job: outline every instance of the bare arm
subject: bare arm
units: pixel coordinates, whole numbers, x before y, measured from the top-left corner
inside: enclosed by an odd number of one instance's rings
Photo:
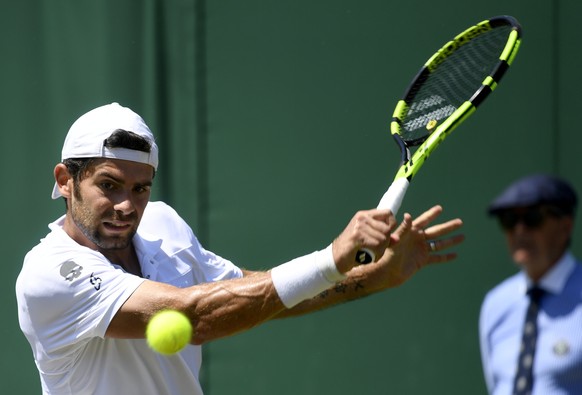
[[[397,286],[409,279],[416,271],[429,264],[455,259],[455,254],[430,253],[427,241],[447,235],[461,227],[463,223],[458,219],[427,227],[443,210],[437,205],[413,221],[408,214],[392,236],[390,232],[395,224],[394,216],[378,215],[378,211],[359,212],[333,244],[333,255],[338,269],[349,276],[345,280],[325,292],[290,309],[286,309],[278,295],[272,281],[270,272],[257,272],[245,271],[244,278],[203,284],[183,289],[152,281],[145,281],[125,303],[110,324],[106,336],[122,338],[143,338],[147,323],[153,314],[162,309],[174,309],[185,312],[192,321],[194,328],[193,343],[199,344],[247,330],[273,318],[279,318],[308,313]],[[376,263],[354,267],[355,255],[362,246],[372,248],[381,258]],[[437,251],[456,245],[463,240],[462,234],[437,241]]]
[[[333,305],[360,298],[400,285],[406,281],[422,268],[428,265],[447,262],[456,258],[456,253],[441,253],[446,249],[459,244],[464,240],[464,236],[460,234],[444,238],[460,228],[462,224],[461,219],[454,219],[435,225],[429,226],[442,212],[442,207],[436,205],[422,214],[413,221],[409,215],[405,215],[403,221],[395,232],[398,242],[387,248],[383,256],[376,263],[357,266],[347,273],[348,277],[333,287],[312,299],[307,300],[291,309],[281,311],[275,318],[282,318],[304,314],[322,309]],[[430,251],[428,241],[436,240],[436,251]]]
[[[153,314],[162,309],[176,309],[188,315],[194,327],[193,343],[199,344],[247,330],[272,318],[286,309],[278,295],[272,281],[270,272],[245,272],[245,278],[202,284],[183,289],[161,283],[145,280],[118,311],[108,327],[106,336],[120,338],[143,338],[147,323]],[[397,222],[388,210],[370,210],[357,213],[334,243],[333,255],[338,271],[345,272],[351,270],[355,262],[354,258],[358,249],[365,246],[381,254],[392,239],[390,234]]]
[[[256,272],[251,275],[238,279],[202,284],[187,288],[178,288],[167,284],[146,280],[123,305],[109,325],[106,336],[121,338],[144,338],[146,324],[154,313],[163,309],[173,309],[187,313],[195,329],[192,343],[199,344],[249,329],[269,319],[285,309],[274,288],[269,273]]]

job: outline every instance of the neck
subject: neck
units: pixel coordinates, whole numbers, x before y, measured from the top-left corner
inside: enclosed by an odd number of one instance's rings
[[[99,250],[111,263],[119,265],[127,272],[141,277],[142,275],[138,257],[133,244],[128,247],[120,250]]]
[[[525,270],[529,278],[535,283],[539,283],[540,280],[560,262],[560,260],[564,255],[566,251],[565,250],[560,253],[555,255],[552,259],[548,261],[551,263],[542,265],[525,267]]]

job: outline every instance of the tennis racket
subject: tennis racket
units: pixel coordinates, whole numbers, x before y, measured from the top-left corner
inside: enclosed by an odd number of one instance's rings
[[[401,164],[392,183],[381,199],[378,208],[389,209],[396,215],[411,181],[429,156],[457,126],[466,120],[497,86],[516,56],[521,42],[521,28],[517,20],[510,16],[496,16],[472,26],[456,36],[430,57],[414,78],[395,107],[390,128],[391,133],[401,152]],[[361,249],[356,256],[357,263],[363,264],[375,261],[375,254],[370,249]],[[412,157],[410,151],[413,147],[417,147]]]

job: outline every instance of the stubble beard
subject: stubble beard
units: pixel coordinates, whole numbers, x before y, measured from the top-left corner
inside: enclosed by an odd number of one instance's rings
[[[121,250],[129,247],[136,232],[135,228],[126,236],[104,236],[99,230],[99,225],[101,221],[95,217],[95,216],[84,203],[82,198],[78,196],[75,203],[71,208],[71,214],[73,221],[87,239],[94,244],[101,250]],[[103,216],[112,220],[119,219],[119,216],[116,212],[112,211]]]

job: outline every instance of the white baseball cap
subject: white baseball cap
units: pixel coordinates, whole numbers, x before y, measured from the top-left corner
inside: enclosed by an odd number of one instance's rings
[[[64,142],[61,156],[61,160],[76,158],[110,158],[127,160],[151,165],[156,171],[158,166],[158,149],[153,135],[149,128],[141,117],[130,109],[122,106],[117,103],[112,103],[94,109],[83,115],[75,121],[69,130]],[[145,138],[152,144],[150,153],[124,148],[109,148],[104,146],[104,142],[112,133],[119,129],[130,131]],[[58,199],[61,195],[55,182],[52,194],[53,199]]]

